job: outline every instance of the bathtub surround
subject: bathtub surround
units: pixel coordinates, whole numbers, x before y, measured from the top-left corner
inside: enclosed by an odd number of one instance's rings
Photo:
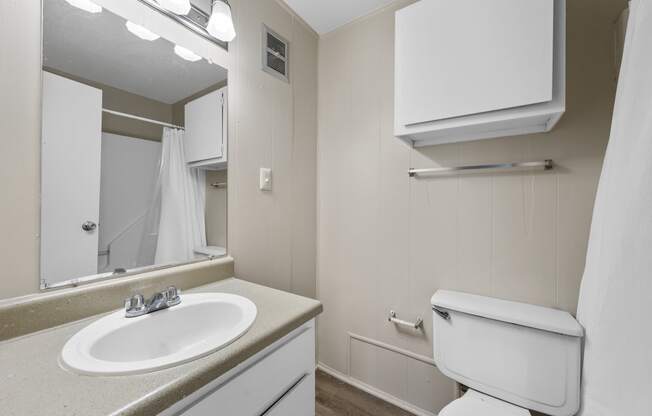
[[[318,296],[326,308],[318,324],[319,361],[327,370],[409,407],[421,408],[421,414],[435,414],[454,397],[454,384],[437,372],[428,360],[432,358],[431,316],[428,299],[438,289],[450,289],[559,308],[575,314],[597,182],[609,133],[615,89],[613,78],[613,23],[627,2],[580,0],[567,3],[567,112],[551,133],[414,149],[393,137],[394,11],[410,3],[402,0],[381,11],[321,37],[319,55]],[[552,158],[558,164],[554,171],[546,172],[409,179],[407,169]],[[423,333],[399,329],[387,323],[387,315],[392,308],[405,320],[425,319]]]
[[[98,240],[99,251],[97,273],[111,272],[120,267],[129,269],[154,264],[154,255],[156,247],[156,240],[145,235],[144,218],[151,205],[157,178],[162,146],[160,142],[107,133],[102,133],[100,199],[99,227]],[[128,187],[123,186],[128,183]]]

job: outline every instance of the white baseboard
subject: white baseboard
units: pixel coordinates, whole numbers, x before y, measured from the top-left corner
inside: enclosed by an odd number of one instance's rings
[[[342,373],[319,362],[317,366],[318,369],[336,378],[341,381],[394,405],[417,416],[437,416],[437,414],[430,412],[389,394],[352,377]]]

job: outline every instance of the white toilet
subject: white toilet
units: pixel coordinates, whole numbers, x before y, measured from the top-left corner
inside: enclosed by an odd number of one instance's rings
[[[531,305],[457,292],[441,290],[432,295],[434,359],[441,373],[470,388],[463,397],[452,402],[440,412],[438,416],[529,416],[532,410],[555,416],[572,416],[579,410],[580,396],[581,357],[583,330],[580,324],[567,312]]]

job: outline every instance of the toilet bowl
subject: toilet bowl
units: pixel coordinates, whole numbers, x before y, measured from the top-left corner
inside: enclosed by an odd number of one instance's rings
[[[531,413],[525,409],[470,389],[461,398],[454,401],[440,411],[439,416],[531,416]]]
[[[554,416],[573,416],[579,409],[580,399],[581,352],[583,328],[569,313],[555,309],[458,292],[439,290],[431,299],[433,314],[433,357],[439,371],[446,376],[469,388],[466,394],[443,409],[439,416],[529,416],[531,410]]]

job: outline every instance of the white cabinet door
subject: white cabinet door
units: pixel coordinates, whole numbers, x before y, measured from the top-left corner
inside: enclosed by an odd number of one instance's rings
[[[81,225],[87,221],[99,223],[102,91],[51,73],[43,72],[42,126],[41,207],[41,277],[48,285],[97,273],[98,239],[98,230],[84,231]]]
[[[314,327],[307,330],[277,349],[243,372],[219,387],[216,391],[210,394],[181,414],[184,416],[261,416],[296,386],[298,381],[314,373],[315,361],[315,336]],[[314,382],[313,388],[309,393],[314,401]],[[303,387],[302,392],[309,388]]]
[[[269,410],[263,416],[308,416],[315,415],[315,377],[314,373],[305,377],[296,385],[280,400]]]
[[[224,103],[226,87],[203,96],[190,102],[185,105],[185,124],[184,149],[187,163],[191,164],[202,161],[214,159],[220,159],[225,156],[224,135]]]
[[[554,0],[493,0],[489,1],[467,0],[422,0],[396,12],[396,113],[398,124],[408,126],[474,114],[550,101],[553,95]]]

